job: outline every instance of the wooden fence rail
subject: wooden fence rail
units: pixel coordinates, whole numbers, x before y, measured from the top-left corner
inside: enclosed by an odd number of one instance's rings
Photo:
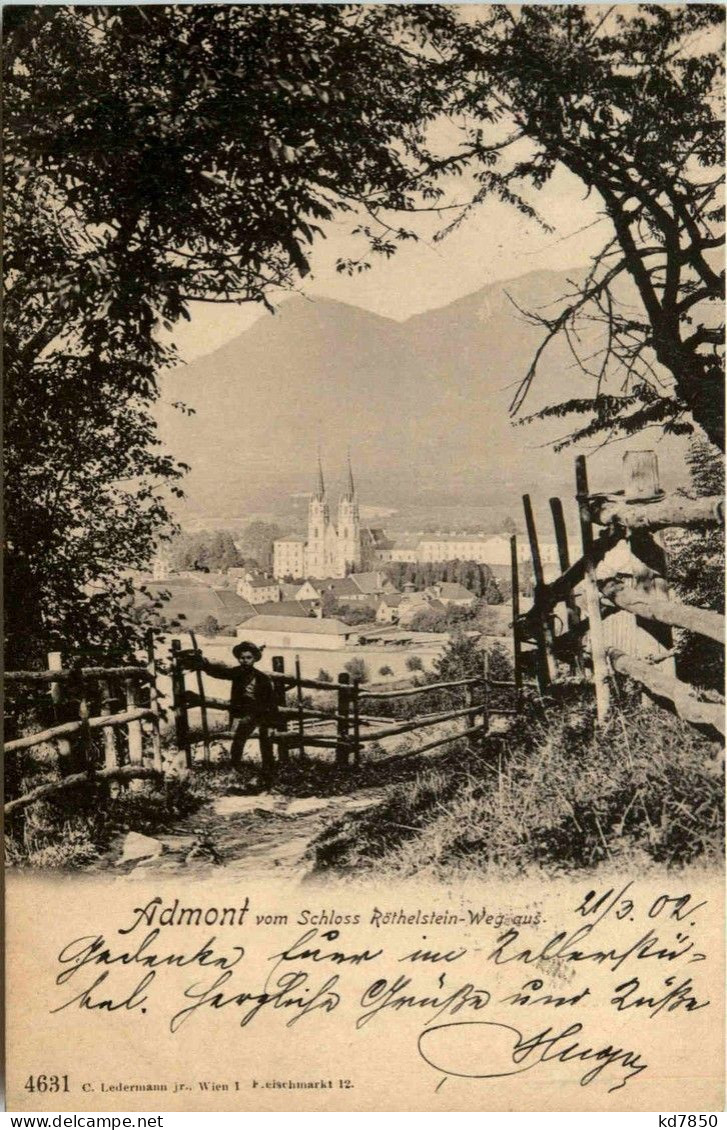
[[[130,678],[142,681],[148,681],[152,679],[152,675],[146,666],[138,665],[112,667],[86,667],[51,669],[43,671],[25,671],[5,672],[3,677],[5,682],[54,683],[80,678],[86,681],[119,678]]]
[[[86,725],[91,730],[101,729],[107,727],[117,727],[127,725],[154,717],[154,712],[149,708],[135,708],[113,715],[104,715],[83,720],[71,721],[9,741],[4,744],[4,752],[8,753],[26,749],[53,741],[59,738],[80,733]]]
[[[272,678],[276,689],[276,715],[279,725],[269,736],[277,744],[281,763],[291,748],[327,748],[335,750],[337,765],[349,766],[351,755],[357,764],[363,748],[373,742],[464,717],[472,724],[481,715],[487,732],[491,707],[488,696],[489,687],[517,689],[515,681],[490,679],[485,664],[482,675],[391,689],[364,685],[343,671],[336,683],[302,677],[297,656],[294,675],[286,674],[283,656],[274,656]],[[361,705],[371,700],[397,700],[458,687],[468,693],[471,701],[460,709],[442,710],[399,722],[362,713]],[[203,705],[208,709],[229,712],[229,701],[186,689],[184,682],[185,671],[195,668],[196,662],[172,641],[175,671],[173,677],[174,708],[179,730],[189,739],[188,709]],[[320,710],[304,704],[301,691],[308,688],[336,693],[336,709]],[[335,728],[335,732],[329,735],[312,732],[311,727],[326,724]],[[477,687],[482,689],[483,702],[473,702],[472,695]],[[494,714],[514,714],[514,709],[495,707]],[[467,727],[466,734],[483,731],[481,725]],[[286,691],[293,691],[296,699],[289,705],[286,701]],[[457,734],[444,737],[441,742],[452,740]],[[231,736],[225,729],[218,736]],[[439,743],[427,743],[427,750]],[[187,745],[187,753],[191,757],[191,746]],[[288,724],[294,725],[294,730],[288,729]]]
[[[86,785],[90,782],[129,781],[136,779],[160,779],[160,771],[151,766],[127,765],[110,769],[97,770],[90,778],[87,772],[71,774],[59,780],[40,785],[27,794],[7,802],[4,806],[4,814],[7,816],[24,808],[36,801],[49,798],[80,785]]]
[[[725,710],[723,704],[701,701],[695,698],[691,687],[662,672],[659,666],[626,654],[615,647],[609,647],[606,652],[614,670],[631,678],[643,686],[653,696],[670,705],[681,718],[701,728],[705,726],[725,737]]]
[[[428,684],[420,684],[409,688],[394,690],[369,690],[361,689],[359,698],[366,699],[390,699],[407,697],[446,688],[461,687],[481,683],[481,679],[477,677],[472,677],[459,680]]]
[[[725,645],[725,617],[720,613],[688,604],[673,597],[669,587],[667,554],[652,534],[670,527],[699,528],[725,522],[723,499],[716,497],[691,499],[679,494],[665,495],[659,484],[658,459],[653,451],[626,452],[622,490],[610,493],[592,493],[589,489],[585,456],[576,459],[576,500],[578,504],[583,552],[578,561],[568,564],[565,520],[559,499],[550,500],[559,551],[560,575],[545,582],[530,496],[523,499],[536,583],[532,607],[523,614],[513,602],[513,626],[517,658],[523,643],[535,644],[539,684],[543,692],[553,677],[552,660],[567,661],[581,673],[587,668],[594,683],[598,722],[604,724],[610,712],[610,682],[613,672],[630,675],[649,695],[667,703],[684,719],[724,735],[724,706],[699,700],[697,691],[675,678],[672,628],[685,630]],[[623,541],[630,549],[631,571],[608,569],[608,554]],[[621,617],[621,633],[629,636],[629,646],[610,640],[603,621]],[[562,631],[552,635],[554,609],[565,604]],[[603,527],[598,537],[593,536],[593,524]],[[583,607],[575,599],[578,591]]]
[[[7,672],[4,679],[11,684],[49,685],[49,702],[56,717],[76,706],[78,716],[4,742],[4,754],[12,754],[50,743],[55,744],[61,778],[39,786],[22,796],[9,800],[4,806],[5,815],[9,815],[38,800],[52,797],[78,785],[93,782],[128,781],[131,788],[140,787],[143,779],[158,778],[162,770],[159,693],[157,685],[153,637],[149,634],[147,640],[147,662],[142,664],[102,667],[63,666],[61,654],[56,651],[48,655],[48,670]],[[96,730],[104,733],[103,768],[96,765],[91,736]],[[119,765],[119,749],[115,735],[121,728],[127,731],[128,765]],[[143,722],[150,723],[151,749],[145,763]],[[149,706],[139,702],[140,684],[148,684]],[[68,772],[68,764],[74,760],[84,766],[82,772]],[[91,717],[91,704],[94,700],[99,703],[101,714]],[[112,704],[119,701],[125,702],[125,709],[112,711]],[[113,690],[113,683],[121,685],[117,694]],[[91,693],[92,683],[97,689]]]

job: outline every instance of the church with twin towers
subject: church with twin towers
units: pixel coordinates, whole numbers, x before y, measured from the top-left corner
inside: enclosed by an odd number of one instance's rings
[[[294,535],[278,539],[273,544],[273,571],[276,578],[335,578],[370,569],[382,559],[382,553],[389,544],[382,530],[361,526],[358,500],[350,457],[348,461],[345,487],[338,500],[336,520],[333,520],[321,460],[319,455],[316,488],[309,501],[307,537]]]

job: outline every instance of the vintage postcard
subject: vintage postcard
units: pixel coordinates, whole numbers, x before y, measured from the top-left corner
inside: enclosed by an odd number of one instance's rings
[[[5,7],[3,17],[5,168],[5,774],[7,1105],[14,1112],[281,1111],[685,1111],[706,1127],[724,1106],[724,7],[720,5],[164,4]]]

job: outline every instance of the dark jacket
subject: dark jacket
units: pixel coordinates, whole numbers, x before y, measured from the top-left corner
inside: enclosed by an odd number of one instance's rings
[[[230,708],[230,721],[242,717],[254,717],[257,721],[271,725],[275,725],[277,710],[273,682],[267,675],[253,667],[246,669],[241,666],[233,667],[214,663],[204,660],[203,670],[212,677],[231,681]]]

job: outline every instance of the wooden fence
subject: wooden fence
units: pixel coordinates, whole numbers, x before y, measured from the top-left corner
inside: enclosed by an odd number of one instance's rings
[[[605,723],[611,709],[611,679],[613,672],[630,676],[649,694],[690,722],[724,736],[724,705],[698,699],[696,689],[676,678],[672,628],[686,629],[724,645],[725,620],[721,614],[681,602],[670,591],[667,554],[657,535],[669,527],[697,528],[724,523],[724,503],[721,497],[688,498],[679,494],[667,495],[660,487],[657,455],[652,451],[631,451],[624,455],[622,489],[609,493],[590,493],[585,456],[576,459],[576,495],[583,555],[571,564],[562,502],[557,497],[550,500],[561,574],[546,584],[531,500],[528,494],[523,499],[534,577],[533,606],[522,615],[519,608],[517,540],[512,537],[513,616],[516,682],[522,680],[523,644],[533,643],[538,682],[543,693],[560,675],[566,665],[572,674],[589,673],[594,685],[598,722]],[[626,569],[609,569],[609,555],[621,544],[628,546],[629,564]]]
[[[159,697],[157,687],[153,640],[149,635],[146,664],[110,667],[63,666],[62,653],[55,652],[48,654],[48,670],[5,672],[5,686],[25,684],[38,688],[48,687],[51,712],[55,719],[53,726],[4,742],[5,757],[49,743],[55,743],[61,777],[38,786],[25,795],[11,799],[3,806],[6,816],[38,800],[50,797],[79,785],[100,781],[132,781],[132,788],[143,787],[133,783],[144,778],[158,778],[162,771]],[[118,735],[125,730],[128,759],[126,764],[121,764]],[[92,737],[96,731],[103,735],[103,769]],[[150,739],[145,750],[142,722],[149,724]],[[147,686],[148,705],[141,705],[142,686]],[[91,708],[93,702],[99,704],[99,713],[92,717]],[[60,721],[69,712],[77,713],[77,718]],[[114,711],[113,706],[123,703],[124,709]]]
[[[514,714],[517,707],[490,707],[490,692],[493,687],[515,689],[514,681],[495,681],[488,675],[486,653],[483,653],[482,674],[464,679],[414,685],[394,689],[370,686],[344,672],[333,682],[301,677],[300,658],[296,658],[294,673],[286,673],[284,657],[274,656],[271,677],[275,689],[277,728],[269,735],[277,746],[279,763],[286,764],[291,749],[320,748],[335,751],[335,764],[342,767],[359,764],[363,749],[372,743],[457,719],[465,719],[465,728],[435,739],[412,752],[423,752],[460,738],[478,735],[482,741],[489,730],[491,712],[500,715]],[[208,710],[229,712],[229,700],[210,697],[199,686],[196,692],[185,687],[185,671],[195,670],[191,652],[183,650],[179,641],[172,641],[175,670],[172,679],[177,743],[191,765],[191,743],[188,713],[190,708],[203,708],[205,720]],[[389,720],[366,712],[367,704],[385,700],[398,700],[457,688],[464,690],[467,701],[465,706],[421,715],[409,720]],[[324,710],[305,705],[303,693],[306,689],[335,695],[335,709]],[[202,730],[205,760],[209,757],[209,732],[204,720]],[[231,731],[215,731],[218,738],[229,738]],[[336,732],[324,734],[318,732],[322,725]],[[293,691],[294,702],[289,704],[287,695]]]
[[[8,801],[3,808],[7,816],[39,800],[50,798],[70,789],[96,782],[128,781],[133,789],[145,778],[164,778],[160,726],[160,702],[153,639],[149,634],[146,664],[117,667],[64,667],[60,653],[48,655],[48,670],[7,672],[5,678],[9,685],[28,684],[38,689],[47,686],[54,725],[4,742],[7,757],[51,742],[55,745],[60,776]],[[514,714],[516,709],[490,703],[491,688],[514,688],[515,683],[490,679],[484,652],[481,674],[469,678],[395,688],[369,686],[343,672],[335,683],[302,677],[298,658],[293,673],[287,673],[283,656],[274,656],[272,677],[276,699],[276,729],[270,734],[277,747],[279,764],[287,764],[291,749],[330,748],[339,767],[358,765],[366,745],[462,718],[465,727],[439,736],[412,751],[389,756],[408,756],[428,751],[458,739],[478,737],[482,742],[489,730],[491,714]],[[210,759],[210,733],[207,720],[208,710],[229,712],[229,699],[207,697],[196,663],[190,662],[197,648],[184,649],[177,638],[170,645],[174,745],[190,768],[193,763],[189,710],[200,707],[205,761]],[[368,705],[457,689],[464,691],[465,705],[398,721],[366,713]],[[324,710],[305,705],[304,690],[334,693],[336,709]],[[126,733],[127,760],[122,764],[118,736],[121,729]],[[103,768],[93,736],[98,730],[103,736]],[[196,691],[186,688],[186,676],[192,669],[197,676]],[[147,687],[148,706],[141,703],[141,687]],[[215,738],[231,737],[230,731],[215,731]],[[149,739],[145,744],[142,723],[148,723]],[[126,708],[114,712],[113,706],[121,700]],[[99,714],[91,715],[92,703],[99,704]],[[71,711],[78,717],[60,720]],[[333,732],[321,733],[322,726]]]

